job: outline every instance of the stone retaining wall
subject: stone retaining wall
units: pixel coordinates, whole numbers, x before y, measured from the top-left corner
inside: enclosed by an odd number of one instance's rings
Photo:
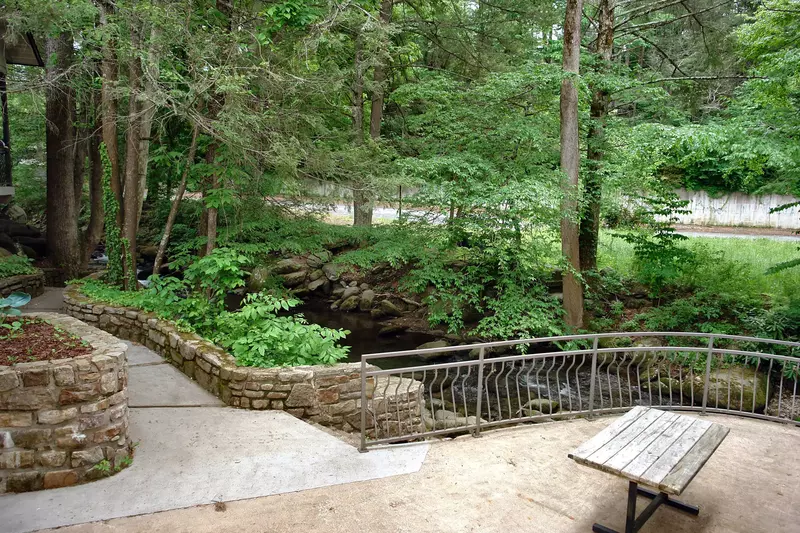
[[[125,308],[95,303],[79,292],[78,286],[69,286],[64,294],[66,309],[69,314],[122,338],[141,343],[162,356],[188,376],[230,406],[258,410],[283,410],[299,418],[350,432],[360,431],[361,386],[360,375],[360,363],[346,363],[329,366],[303,366],[284,368],[257,368],[237,366],[233,356],[197,335],[180,331],[170,322],[134,308]],[[409,406],[407,400],[402,411],[395,410],[395,417],[405,421],[421,409],[416,405]],[[367,383],[367,396],[371,401],[375,388],[374,381],[371,377]]]
[[[41,271],[34,274],[13,276],[8,278],[0,279],[0,297],[6,297],[16,291],[24,292],[34,297],[41,295],[44,291],[45,276]]]
[[[110,335],[73,318],[57,314],[41,313],[36,315],[82,338],[92,346],[93,353],[73,358],[0,366],[0,492],[21,492],[66,486],[100,477],[105,474],[93,467],[105,459],[112,467],[122,465],[123,458],[130,458],[131,446],[128,435],[127,378],[126,345]]]

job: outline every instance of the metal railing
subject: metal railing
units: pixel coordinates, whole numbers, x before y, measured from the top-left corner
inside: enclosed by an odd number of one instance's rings
[[[376,445],[408,441],[433,436],[470,433],[478,437],[483,429],[496,426],[623,412],[636,405],[704,413],[724,413],[790,423],[800,426],[800,343],[733,335],[674,332],[634,332],[564,336],[370,354],[361,356],[361,451]],[[682,346],[666,345],[646,346],[641,341],[665,339],[681,340]],[[385,370],[371,364],[378,360],[386,360]],[[425,358],[450,359],[445,362],[436,362]],[[528,353],[503,353],[510,349]],[[782,350],[789,355],[770,353]]]

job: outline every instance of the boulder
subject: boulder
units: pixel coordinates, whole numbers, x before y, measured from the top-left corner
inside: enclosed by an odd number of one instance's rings
[[[360,294],[361,290],[357,287],[349,287],[344,290],[344,291],[341,297],[346,300],[352,296],[354,296]]]
[[[341,305],[342,301],[340,298],[333,303],[331,304],[330,308],[333,312],[334,311],[338,310],[340,305]]]
[[[382,328],[378,331],[378,336],[393,336],[405,332],[408,328],[408,326],[402,325],[389,325]]]
[[[448,342],[441,340],[437,340],[439,341],[434,341],[422,344],[416,348],[419,350],[426,349],[439,348],[443,348],[451,346]],[[436,359],[447,356],[452,354],[449,352],[430,352],[432,353],[420,354],[414,355],[423,360],[431,360]]]
[[[345,288],[344,288],[340,286],[336,286],[338,287],[334,287],[332,291],[332,295],[337,298],[341,298],[345,291]]]
[[[330,281],[323,277],[314,280],[309,283],[307,287],[309,291],[313,292],[319,290],[325,292],[325,285],[327,284],[329,289]]]
[[[369,284],[365,283],[361,283],[359,286],[359,289],[360,287],[362,291],[364,290],[368,290],[371,288]]]
[[[338,309],[344,312],[348,312],[354,310],[358,307],[359,303],[359,298],[357,295],[353,295],[343,300]]]
[[[0,258],[8,257],[15,254],[13,254],[8,250],[7,250],[4,248],[0,247]]]
[[[250,292],[258,292],[262,290],[271,274],[270,270],[266,267],[260,266],[253,269],[247,282],[247,290]]]
[[[19,245],[28,247],[34,251],[37,255],[42,257],[46,256],[48,251],[47,246],[46,239],[42,237],[36,237],[20,236],[15,238],[15,239]]]
[[[378,305],[379,309],[386,315],[398,317],[402,316],[402,312],[398,306],[388,300],[382,300]]]
[[[28,246],[22,245],[20,245],[20,248],[24,255],[31,259],[37,259],[38,257],[36,251]]]
[[[349,281],[348,287],[358,287],[358,282],[356,281],[351,281],[350,283]]]
[[[331,281],[337,281],[340,279],[341,269],[339,265],[332,263],[327,263],[322,266],[322,270],[327,279]]]
[[[272,268],[273,273],[278,274],[284,274],[295,273],[302,270],[305,266],[293,259],[289,258],[278,261],[274,264]],[[305,278],[305,272],[304,275]]]
[[[283,281],[284,286],[291,288],[296,287],[300,285],[305,281],[307,274],[305,271],[300,271],[298,272],[294,272],[282,275]]]
[[[536,416],[542,414],[551,414],[557,412],[560,408],[559,402],[542,398],[530,400],[520,410],[518,414],[525,416]]]
[[[311,281],[315,281],[320,278],[324,277],[324,272],[320,269],[316,269],[309,274],[309,278]]]
[[[315,253],[310,254],[307,259],[307,263],[309,267],[313,268],[318,269],[330,261],[331,257],[331,253],[327,250],[323,250],[323,251]]]
[[[385,312],[381,309],[377,307],[371,310],[370,313],[371,318],[378,320],[383,318],[386,316]]]
[[[455,412],[442,409],[436,411],[433,417],[427,409],[423,409],[422,417],[426,430],[430,431],[436,429],[451,429],[461,427],[473,426],[477,424],[477,417],[473,416],[464,417]],[[481,419],[482,424],[487,423],[486,420]]]
[[[8,235],[4,233],[0,232],[0,247],[9,251],[16,254],[16,245],[12,238]]]
[[[36,238],[41,237],[41,233],[38,229],[19,223],[12,220],[0,219],[0,233],[4,233],[12,237],[32,237]]]
[[[707,407],[716,408],[742,410],[750,412],[755,408],[755,412],[763,412],[768,402],[767,394],[768,378],[766,373],[762,371],[756,373],[754,368],[740,366],[733,366],[729,368],[714,369],[710,374]],[[693,380],[683,379],[683,395],[690,399],[693,392],[694,398],[694,403],[699,406],[702,402],[704,383],[704,375],[694,375]]]
[[[361,293],[359,307],[361,311],[369,311],[373,306],[375,297],[375,293],[370,289],[366,289]]]
[[[154,260],[157,254],[158,250],[158,246],[144,246],[140,248],[139,247],[138,252],[141,257],[149,259]]]
[[[15,204],[8,207],[6,213],[11,221],[25,225],[28,221],[28,216],[24,209],[18,205]]]

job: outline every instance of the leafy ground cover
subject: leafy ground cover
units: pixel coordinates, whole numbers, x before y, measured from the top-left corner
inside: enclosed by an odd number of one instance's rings
[[[31,265],[32,262],[29,258],[18,255],[10,255],[5,257],[0,257],[0,279],[20,275],[27,275],[36,273],[37,269]]]

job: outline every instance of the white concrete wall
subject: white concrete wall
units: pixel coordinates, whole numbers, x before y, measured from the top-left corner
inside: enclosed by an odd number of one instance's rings
[[[800,229],[800,205],[775,213],[770,213],[770,209],[785,204],[798,201],[798,198],[786,195],[774,195],[752,196],[740,193],[732,193],[718,197],[711,197],[706,191],[689,191],[681,189],[676,191],[681,198],[689,201],[687,208],[691,210],[691,214],[679,215],[680,224],[728,226],[769,227],[779,228]]]

